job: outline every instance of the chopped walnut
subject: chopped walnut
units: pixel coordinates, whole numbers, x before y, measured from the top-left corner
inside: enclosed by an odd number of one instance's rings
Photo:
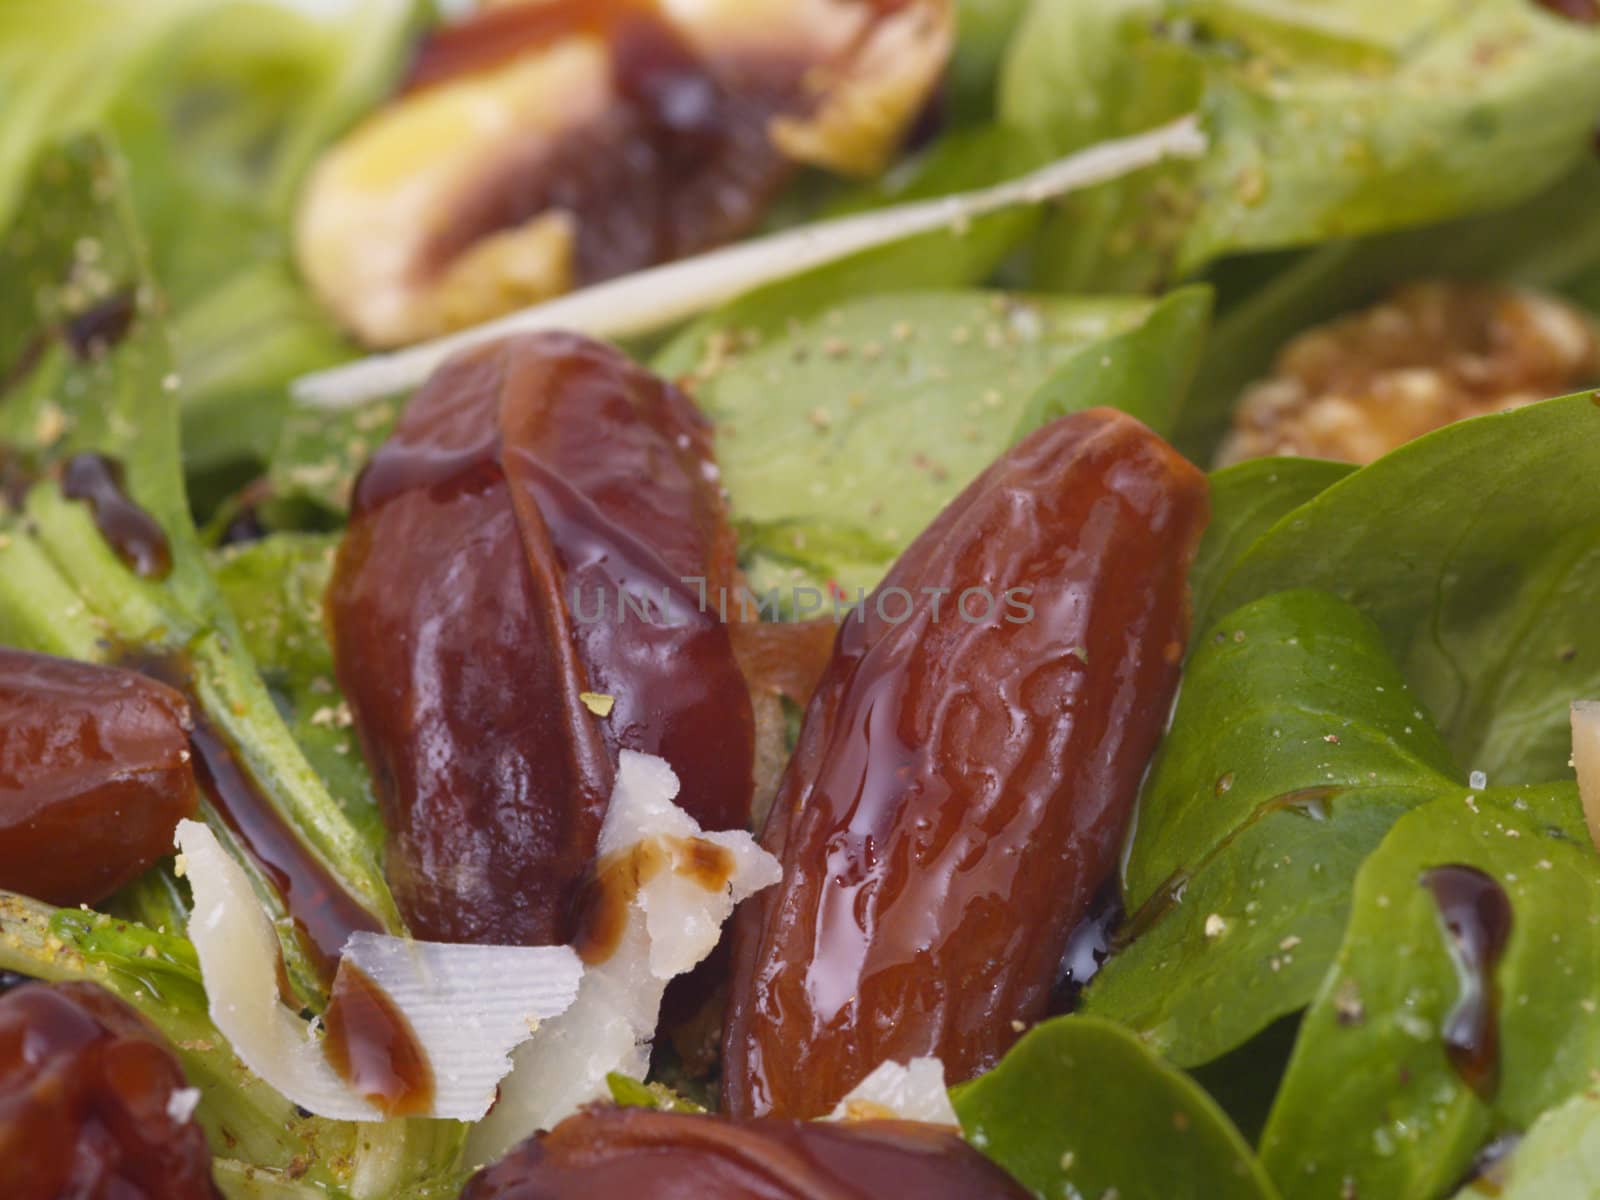
[[[797,163],[849,174],[879,171],[932,97],[952,49],[954,0],[532,0],[491,6],[425,40],[403,91],[326,153],[309,178],[296,220],[296,258],[312,289],[358,339],[375,346],[400,345],[470,325],[582,286],[727,243],[753,229]]]
[[[1306,331],[1289,342],[1277,356],[1273,375],[1245,390],[1217,460],[1222,465],[1265,455],[1297,455],[1367,463],[1410,440],[1459,419],[1507,410],[1600,381],[1600,327],[1573,306],[1545,294],[1508,286],[1421,281],[1398,288],[1385,302]]]

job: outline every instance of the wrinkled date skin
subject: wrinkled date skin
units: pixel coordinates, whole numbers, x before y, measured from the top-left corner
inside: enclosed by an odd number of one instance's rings
[[[620,748],[661,755],[681,780],[680,802],[706,829],[740,828],[749,820],[754,729],[750,701],[724,625],[685,578],[704,578],[708,588],[733,587],[735,544],[722,504],[706,426],[685,396],[607,347],[571,335],[543,334],[505,340],[451,360],[422,389],[357,484],[350,529],[339,554],[327,606],[339,680],[349,698],[391,834],[388,875],[414,935],[442,941],[544,944],[571,940],[576,887],[592,859]],[[589,710],[581,693],[612,697],[608,715]]]
[[[565,1120],[547,1134],[531,1139],[470,1181],[461,1200],[590,1200],[595,1197],[648,1197],[652,1200],[874,1200],[885,1197],[915,1197],[919,1200],[1023,1200],[1029,1193],[950,1130],[912,1122],[888,1121],[809,1123],[770,1118],[743,1121],[638,1108],[592,1108]]]
[[[209,1152],[203,1131],[192,1120],[176,1121],[168,1109],[174,1093],[187,1085],[172,1051],[138,1014],[104,990],[89,983],[31,984],[7,992],[0,1000],[0,1194],[11,1200],[210,1200],[220,1195],[211,1181]]]
[[[130,671],[0,648],[0,887],[61,905],[98,902],[172,851],[176,822],[195,813],[198,796],[189,750],[190,711],[184,698],[172,689]]]
[[[734,978],[724,1044],[723,1108],[732,1114],[812,1117],[826,1112],[880,1061],[940,1056],[953,1084],[992,1066],[1018,1035],[1013,1024],[1042,1018],[1071,931],[1113,868],[1143,770],[1167,718],[1189,625],[1187,571],[1210,509],[1204,476],[1136,420],[1108,409],[1062,417],[1023,440],[968,487],[905,552],[862,610],[843,625],[763,834],[784,865],[782,883],[753,898],[736,919]],[[959,598],[976,587],[995,597],[991,614],[982,596]]]

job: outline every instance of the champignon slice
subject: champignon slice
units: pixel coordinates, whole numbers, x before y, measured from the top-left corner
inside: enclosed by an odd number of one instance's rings
[[[392,347],[461,328],[580,286],[714,247],[749,232],[799,161],[862,174],[882,168],[926,103],[950,54],[953,22],[952,0],[539,0],[493,7],[431,36],[406,87],[326,154],[310,176],[296,219],[295,254],[311,287],[357,338],[371,345]]]

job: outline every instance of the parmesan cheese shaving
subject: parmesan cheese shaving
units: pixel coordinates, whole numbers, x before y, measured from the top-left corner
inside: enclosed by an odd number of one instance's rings
[[[843,1098],[828,1117],[832,1120],[898,1119],[958,1127],[960,1123],[948,1095],[943,1064],[937,1057],[925,1056],[914,1058],[905,1064],[888,1061],[883,1062]]]
[[[1577,701],[1572,704],[1570,714],[1573,746],[1572,763],[1575,769],[1586,821],[1593,841],[1600,849],[1600,701]]]
[[[925,232],[960,228],[979,217],[1009,208],[1039,203],[1122,176],[1168,158],[1194,158],[1205,152],[1206,138],[1192,115],[1144,133],[1088,147],[1020,178],[985,189],[819,222],[630,274],[407,349],[301,377],[291,387],[298,403],[336,410],[415,388],[453,354],[508,335],[547,330],[567,330],[599,337],[622,338],[661,330],[761,287],[867,250]]]
[[[540,1022],[568,1010],[578,994],[583,966],[571,947],[522,947],[424,942],[358,931],[347,940],[342,959],[359,968],[387,994],[407,1020],[418,1044],[427,1051],[437,1095],[431,1115],[466,1120],[481,1118],[494,1101],[498,1084],[511,1071],[511,1051],[536,1031]]]
[[[565,1011],[577,994],[583,967],[571,948],[444,945],[358,932],[346,943],[345,956],[381,987],[408,1021],[433,1073],[434,1095],[428,1115],[470,1121],[482,1116],[494,1099],[496,1084],[510,1068],[509,1053],[544,1020]],[[386,1115],[348,1086],[328,1063],[314,1027],[280,1003],[276,978],[280,949],[274,929],[243,870],[202,822],[182,821],[176,835],[195,900],[187,929],[200,961],[211,1018],[247,1067],[293,1102],[320,1116],[349,1121],[382,1121]]]
[[[643,1080],[662,997],[669,979],[690,969],[714,949],[723,924],[740,900],[780,880],[781,866],[745,832],[704,833],[689,815],[672,802],[680,787],[676,776],[662,759],[625,750],[597,846],[601,861],[656,839],[689,839],[722,848],[730,856],[732,868],[726,883],[712,890],[692,874],[675,869],[658,872],[643,880],[629,903],[621,936],[608,958],[585,971],[576,1002],[566,1013],[545,1025],[514,1053],[515,1069],[502,1085],[499,1103],[470,1134],[469,1161],[488,1163],[539,1129],[548,1129],[583,1104],[609,1096],[605,1078],[612,1071]]]

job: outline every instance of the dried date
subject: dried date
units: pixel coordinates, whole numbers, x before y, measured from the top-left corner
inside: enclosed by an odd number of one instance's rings
[[[609,1196],[646,1196],[662,1200],[855,1200],[861,1197],[906,1196],[929,1200],[1022,1200],[1028,1193],[949,1129],[900,1121],[809,1123],[771,1118],[742,1121],[637,1108],[601,1108],[584,1110],[543,1135],[525,1142],[499,1163],[479,1173],[464,1190],[461,1200],[557,1200]]]
[[[191,714],[185,699],[172,689],[131,671],[0,648],[0,887],[61,905],[98,902],[171,851],[176,823],[195,812],[198,790],[190,759]]]
[[[202,1130],[191,1120],[192,1099],[172,1051],[142,1017],[103,989],[88,983],[28,984],[0,995],[0,1194],[12,1200],[214,1200],[219,1195],[211,1179],[209,1150]]]
[[[391,835],[388,874],[413,933],[437,940],[541,944],[571,940],[576,886],[591,861],[620,748],[661,755],[678,771],[683,804],[706,829],[744,827],[752,789],[753,717],[726,627],[698,601],[697,577],[709,588],[733,588],[735,543],[724,513],[706,424],[682,394],[603,345],[568,335],[545,334],[506,340],[453,359],[416,395],[396,432],[362,474],[328,599],[337,673],[351,704]]]
[[[1167,717],[1190,622],[1186,573],[1209,510],[1204,476],[1136,420],[1107,409],[1059,419],[1022,441],[969,486],[906,551],[865,606],[842,627],[765,828],[764,843],[783,861],[783,881],[750,901],[736,919],[734,979],[724,1045],[723,1108],[734,1115],[819,1116],[882,1060],[937,1054],[955,1083],[994,1065],[1024,1024],[1043,1017],[1067,939],[1114,864],[1142,772]]]

